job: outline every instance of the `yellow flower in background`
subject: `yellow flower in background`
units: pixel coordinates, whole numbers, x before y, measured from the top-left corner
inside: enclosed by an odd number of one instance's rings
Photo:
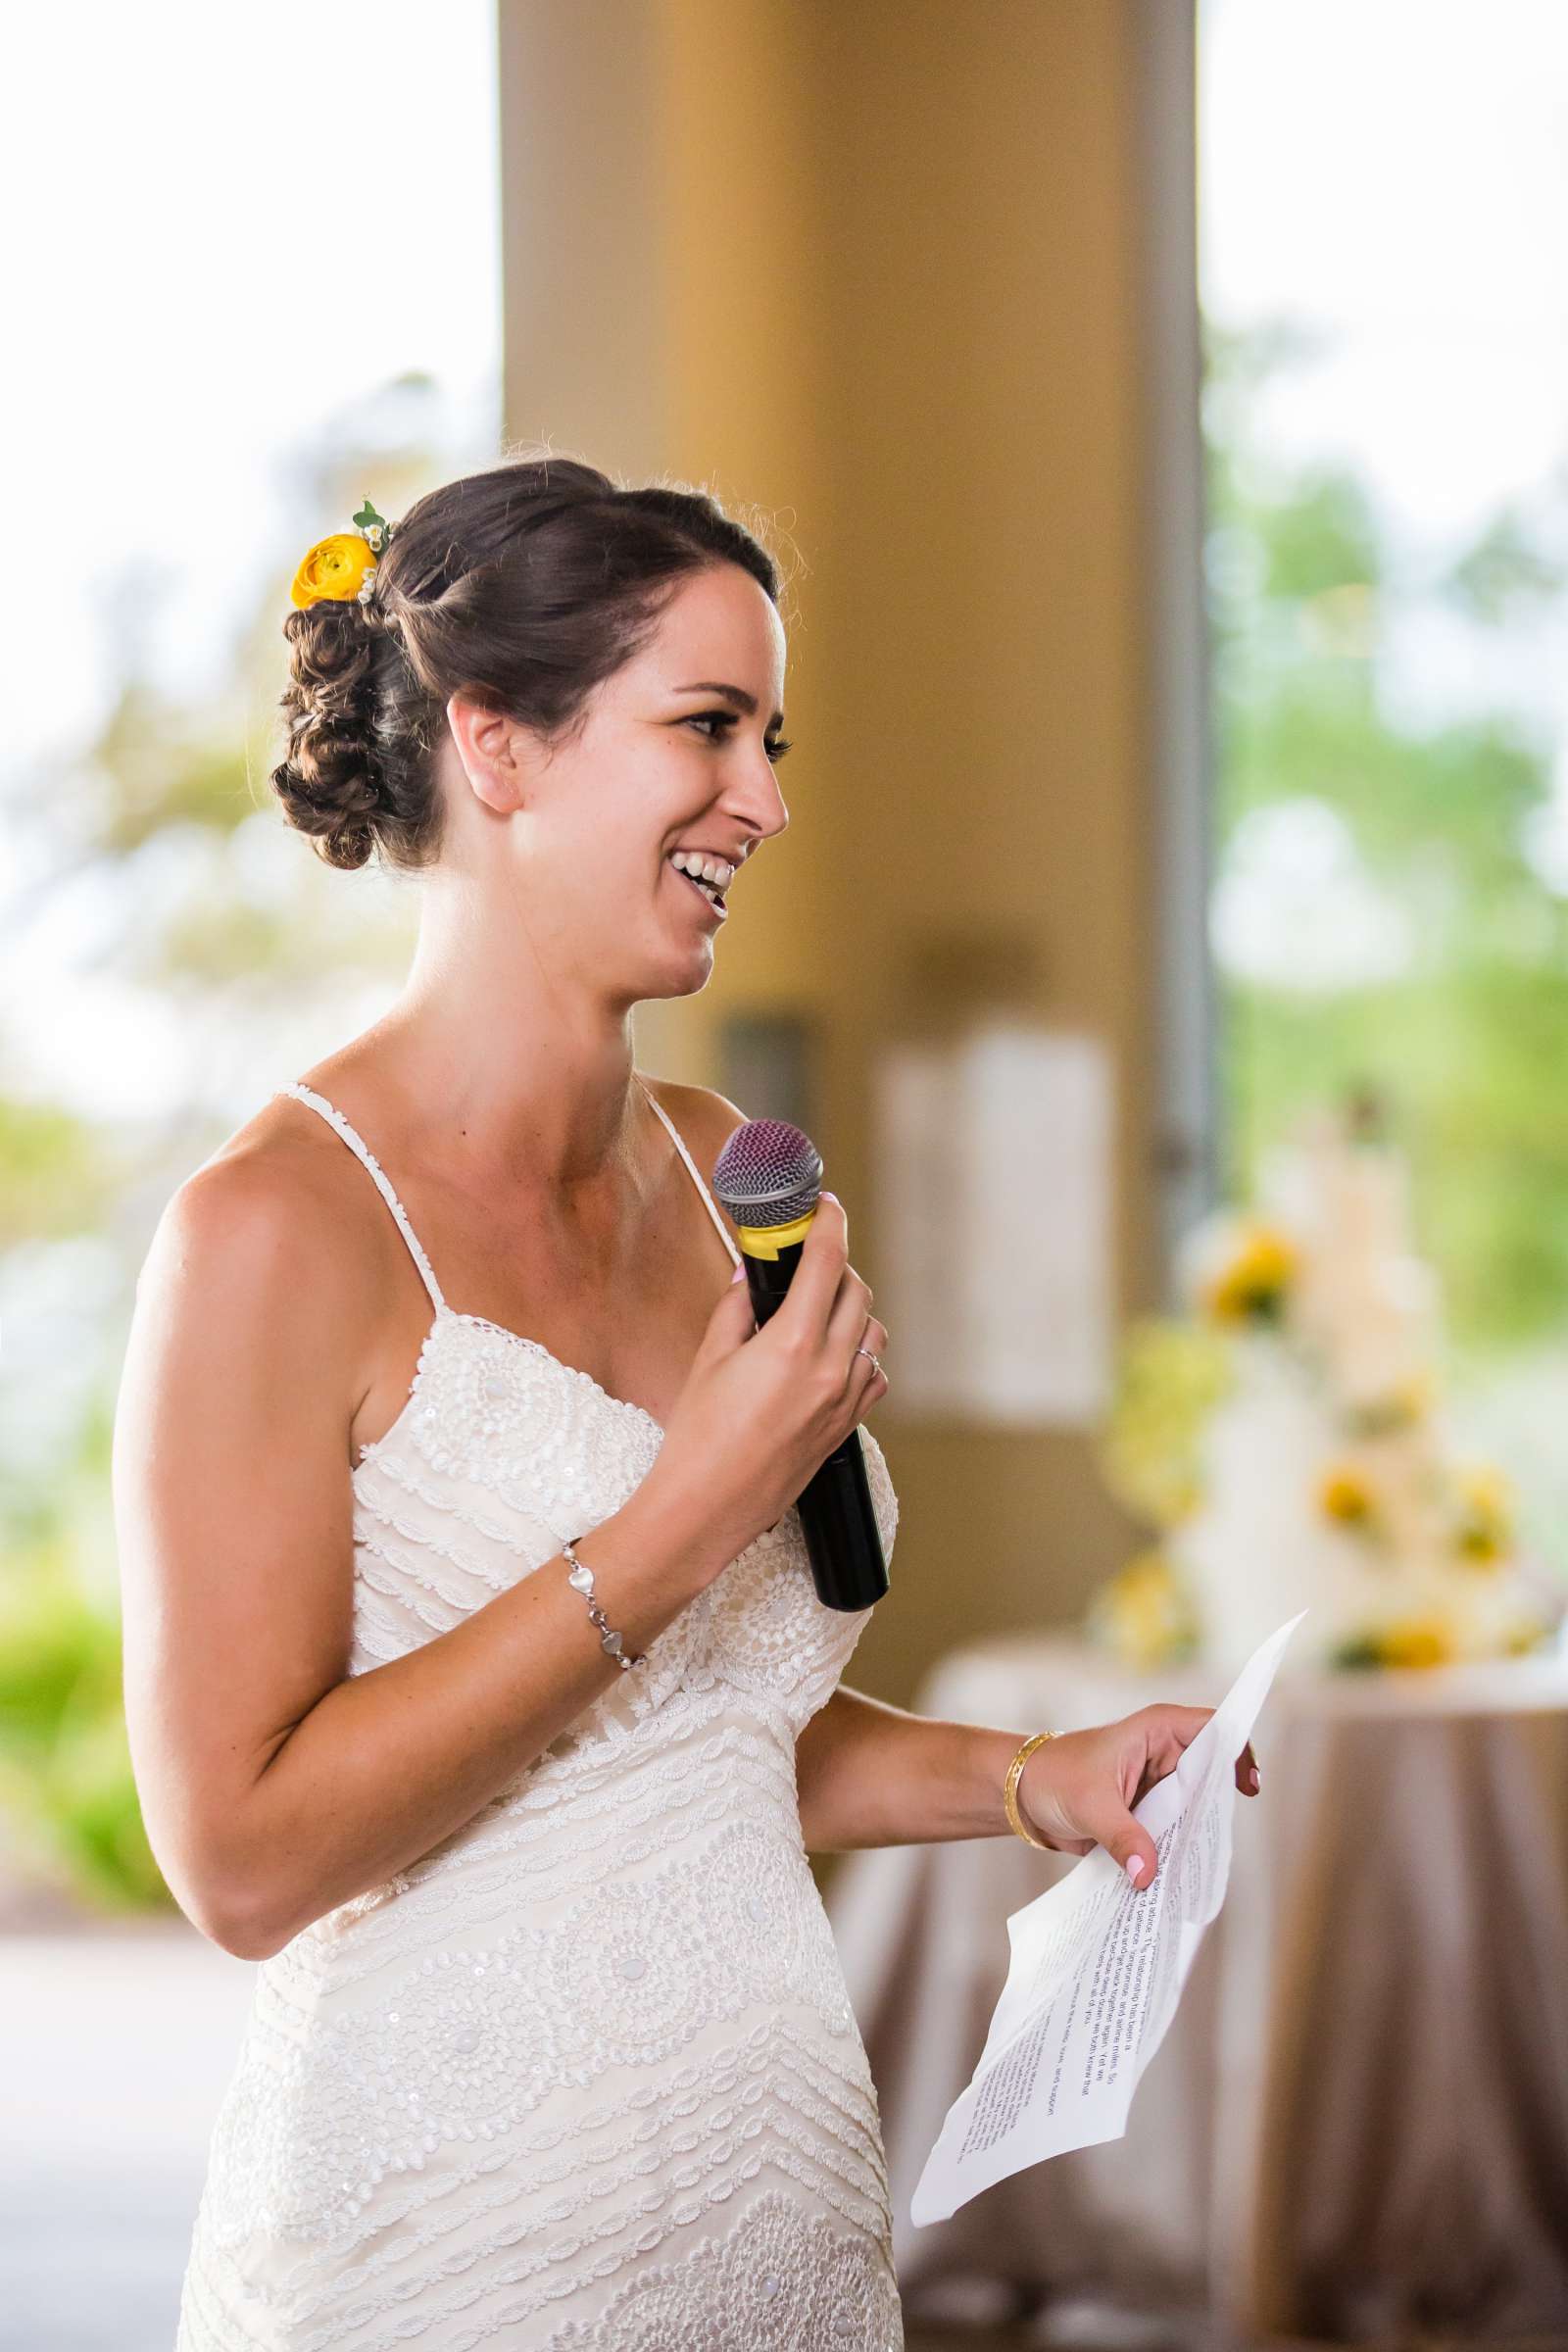
[[[1383,1626],[1374,1637],[1380,1665],[1393,1668],[1430,1668],[1451,1662],[1455,1655],[1455,1643],[1448,1620],[1437,1615],[1399,1620]]]
[[[1277,1321],[1298,1266],[1298,1251],[1289,1237],[1277,1228],[1255,1223],[1244,1229],[1236,1251],[1204,1284],[1200,1298],[1206,1310],[1216,1321],[1230,1325],[1258,1321]]]
[[[1493,1464],[1476,1464],[1459,1471],[1455,1480],[1458,1502],[1458,1518],[1455,1533],[1456,1548],[1470,1565],[1492,1568],[1507,1556],[1513,1545],[1515,1519],[1513,1490],[1505,1474]]]
[[[1376,1526],[1378,1518],[1376,1491],[1370,1479],[1354,1465],[1342,1463],[1331,1466],[1321,1477],[1317,1491],[1318,1505],[1324,1516],[1346,1528],[1358,1533],[1368,1532]]]
[[[1343,1669],[1371,1670],[1385,1668],[1427,1669],[1453,1662],[1459,1651],[1451,1621],[1440,1614],[1434,1613],[1369,1625],[1339,1642],[1330,1662]]]
[[[1098,1450],[1107,1486],[1131,1513],[1166,1529],[1192,1516],[1204,1501],[1201,1440],[1213,1407],[1229,1390],[1233,1377],[1228,1345],[1212,1331],[1152,1316],[1133,1323],[1119,1348],[1114,1396]]]
[[[1166,1555],[1155,1547],[1138,1554],[1101,1587],[1092,1603],[1089,1629],[1093,1638],[1138,1669],[1152,1669],[1191,1655],[1197,1644],[1199,1628],[1196,1611],[1186,1585]]]
[[[375,557],[366,538],[360,532],[335,533],[316,543],[307,553],[297,570],[290,592],[293,606],[303,609],[321,601],[350,601],[356,599],[368,573],[374,569]]]
[[[1381,1437],[1413,1427],[1429,1415],[1437,1394],[1432,1374],[1422,1370],[1406,1376],[1381,1396],[1360,1400],[1346,1409],[1345,1424],[1351,1435],[1362,1438]]]

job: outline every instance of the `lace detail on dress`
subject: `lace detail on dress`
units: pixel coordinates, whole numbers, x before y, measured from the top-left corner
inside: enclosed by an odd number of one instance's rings
[[[543,1503],[563,1522],[588,1509],[606,1517],[621,1506],[652,1465],[662,1438],[659,1427],[641,1407],[610,1396],[591,1375],[560,1362],[541,1344],[475,1317],[442,1311],[425,1341],[409,1402],[388,1437],[361,1450],[365,1459],[384,1451],[394,1434],[429,1467],[493,1492],[514,1510],[538,1518]],[[572,1536],[581,1519],[562,1531]]]
[[[758,2009],[809,2008],[833,2037],[855,2031],[830,1935],[804,1853],[777,1832],[742,1818],[650,1879],[618,1873],[566,1906],[546,1926],[523,1921],[494,1941],[429,1951],[413,1971],[389,1979],[378,1999],[302,2036],[294,2003],[263,1993],[249,2062],[258,2097],[239,2097],[215,2196],[214,2225],[224,2237],[256,2224],[297,2237],[338,2233],[390,2171],[405,2171],[447,2144],[495,2137],[568,2084],[583,2090],[609,2070],[643,2071],[680,2055],[704,2027]],[[296,2128],[302,2105],[309,2107],[311,2132]]]
[[[447,1308],[428,1333],[410,1400],[386,1437],[368,1448],[354,1475],[358,1646],[368,1666],[389,1656],[399,1601],[407,1614],[409,1643],[454,1625],[462,1615],[557,1554],[563,1540],[591,1529],[622,1508],[657,1458],[663,1433],[642,1408],[612,1396],[590,1376],[563,1364],[540,1345]],[[792,1507],[776,1527],[760,1535],[649,1646],[647,1664],[618,1682],[580,1718],[569,1743],[584,1755],[600,1740],[614,1740],[679,1690],[696,1694],[720,1683],[783,1713],[797,1735],[838,1681],[866,1615],[825,1612],[817,1602],[797,1511]],[[861,1429],[873,1508],[887,1552],[897,1535],[898,1501],[875,1437]]]
[[[549,2352],[710,2352],[713,2345],[747,2347],[749,2352],[795,2352],[803,2344],[863,2347],[865,2352],[897,2352],[904,2341],[896,2294],[884,2264],[864,2233],[836,2230],[821,2214],[807,2214],[788,2196],[774,2189],[757,2200],[734,2230],[719,2238],[706,2237],[679,2261],[644,2274],[618,2292],[600,2321],[585,2328],[571,2322],[549,2338]]]
[[[405,1872],[322,1916],[260,1968],[249,2027],[219,2117],[182,2296],[178,2352],[892,2352],[903,2344],[876,2095],[799,1831],[794,1740],[836,1685],[865,1619],[819,1606],[795,1511],[748,1547],[514,1783]],[[654,1462],[663,1435],[651,1417],[519,1335],[447,1308],[390,1188],[346,1123],[333,1118],[387,1196],[436,1306],[404,1411],[353,1470],[353,1672],[368,1671],[464,1621],[623,1503]],[[876,1517],[891,1552],[898,1505],[876,1440],[862,1431]]]

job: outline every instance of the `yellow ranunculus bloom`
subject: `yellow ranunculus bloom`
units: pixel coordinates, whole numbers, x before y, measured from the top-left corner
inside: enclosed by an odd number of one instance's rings
[[[1208,1311],[1218,1321],[1231,1324],[1275,1318],[1296,1274],[1298,1260],[1296,1247],[1284,1233],[1263,1224],[1248,1228],[1234,1255],[1209,1281],[1202,1296]]]
[[[357,598],[368,574],[374,569],[375,558],[366,539],[357,532],[333,534],[314,544],[299,565],[291,589],[291,601],[296,608],[306,608],[319,601],[349,601]]]
[[[1514,1529],[1512,1489],[1505,1475],[1494,1465],[1479,1464],[1460,1471],[1456,1477],[1459,1510],[1455,1541],[1458,1550],[1468,1562],[1480,1566],[1493,1567],[1510,1551]]]
[[[1348,1528],[1365,1531],[1376,1519],[1376,1498],[1372,1483],[1356,1467],[1342,1464],[1330,1468],[1321,1478],[1318,1489],[1319,1507],[1328,1518]]]
[[[1395,1668],[1429,1668],[1450,1662],[1455,1654],[1451,1630],[1446,1620],[1438,1616],[1406,1618],[1382,1627],[1375,1637],[1380,1664]]]
[[[1102,1586],[1092,1604],[1090,1624],[1092,1634],[1134,1667],[1149,1669],[1191,1655],[1200,1631],[1190,1592],[1166,1555],[1155,1547],[1140,1553]]]

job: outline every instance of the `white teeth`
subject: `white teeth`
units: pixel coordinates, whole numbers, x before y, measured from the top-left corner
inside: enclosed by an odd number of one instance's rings
[[[693,851],[678,850],[670,854],[669,861],[681,870],[715,887],[720,892],[726,891],[737,869],[725,859]]]

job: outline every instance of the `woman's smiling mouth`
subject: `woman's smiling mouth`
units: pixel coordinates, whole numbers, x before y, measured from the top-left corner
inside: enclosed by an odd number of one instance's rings
[[[720,887],[704,877],[692,874],[673,862],[673,853],[664,861],[679,881],[696,894],[710,912],[721,922],[726,919],[727,911]],[[728,869],[728,878],[733,879],[733,869]]]

